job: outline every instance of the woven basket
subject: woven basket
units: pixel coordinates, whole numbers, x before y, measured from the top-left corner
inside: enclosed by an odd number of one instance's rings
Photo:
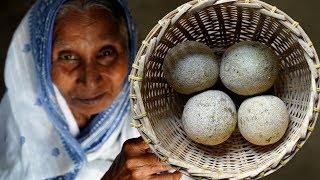
[[[258,178],[272,173],[287,163],[303,145],[314,128],[320,109],[320,101],[318,101],[319,83],[318,77],[320,65],[318,56],[310,40],[302,28],[286,14],[275,7],[257,0],[246,1],[228,0],[194,0],[179,7],[165,16],[151,31],[143,42],[137,55],[130,77],[131,86],[130,90],[131,106],[134,121],[132,126],[137,128],[144,139],[156,155],[176,169],[184,174],[194,178],[215,179],[226,179]],[[249,40],[258,41],[271,47],[280,58],[280,73],[277,81],[273,88],[272,93],[280,98],[285,102],[290,114],[290,123],[286,133],[280,141],[272,145],[264,146],[255,146],[246,141],[237,129],[225,143],[211,147],[195,143],[188,138],[181,125],[181,117],[184,105],[190,97],[177,93],[169,86],[164,78],[162,69],[163,61],[167,51],[179,43],[187,40],[193,40],[205,43],[218,54],[223,53],[225,49],[237,42]]]

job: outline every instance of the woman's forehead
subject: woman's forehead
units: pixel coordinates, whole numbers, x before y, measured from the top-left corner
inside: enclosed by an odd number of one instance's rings
[[[89,9],[85,11],[79,11],[71,8],[68,12],[64,13],[64,15],[56,19],[54,30],[54,39],[57,39],[56,35],[63,33],[67,35],[74,36],[79,36],[79,34],[83,34],[84,32],[91,33],[98,33],[97,35],[101,36],[101,38],[111,38],[104,35],[107,34],[112,34],[117,35],[119,32],[119,24],[115,23],[108,15],[100,15],[106,11],[102,9]]]
[[[55,21],[55,24],[63,22],[69,23],[67,22],[71,21],[75,21],[82,22],[85,26],[85,24],[90,25],[100,21],[107,21],[116,23],[110,12],[105,9],[96,7],[94,7],[87,9],[81,9],[74,7],[70,7],[72,8],[65,8],[61,10],[64,12],[58,14]]]
[[[95,36],[99,36],[99,40],[112,42],[117,41],[125,41],[124,43],[128,42],[127,25],[124,23],[116,22],[116,19],[112,16],[108,10],[100,7],[92,6],[89,8],[81,9],[71,6],[72,7],[67,7],[62,10],[63,12],[58,15],[55,22],[53,34],[53,44],[56,46],[66,46],[64,42],[66,37],[70,39],[70,37],[81,38],[90,38],[94,34]]]

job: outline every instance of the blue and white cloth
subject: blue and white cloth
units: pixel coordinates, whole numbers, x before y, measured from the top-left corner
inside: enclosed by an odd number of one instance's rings
[[[51,51],[53,23],[57,12],[65,0],[38,0],[24,18],[15,33],[8,51],[5,68],[5,81],[7,89],[0,106],[0,179],[50,179],[54,178],[71,179],[100,179],[108,169],[121,149],[122,144],[126,139],[138,136],[138,132],[129,126],[131,119],[128,96],[130,83],[126,82],[120,94],[110,107],[95,117],[92,121],[80,134],[75,120],[63,97],[52,83],[50,75],[51,67]],[[128,27],[130,34],[130,68],[135,54],[135,32],[125,0],[118,0],[126,12]],[[74,138],[77,133],[79,138]]]

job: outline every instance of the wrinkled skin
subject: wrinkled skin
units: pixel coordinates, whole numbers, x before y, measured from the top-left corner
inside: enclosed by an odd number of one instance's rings
[[[75,9],[71,9],[65,14],[64,18],[58,20],[55,25],[53,40],[52,61],[52,67],[51,72],[52,80],[58,88],[66,100],[80,128],[85,127],[90,121],[93,115],[97,114],[110,105],[120,92],[123,86],[128,70],[128,60],[129,54],[127,50],[125,39],[120,32],[117,24],[104,15],[106,12],[102,9],[90,9],[83,12]]]
[[[66,100],[80,128],[84,127],[89,123],[93,116],[108,107],[121,91],[127,72],[129,55],[127,50],[126,43],[116,24],[104,16],[104,11],[100,9],[90,9],[84,12],[71,9],[67,12],[64,17],[55,24],[52,55],[52,67],[51,72],[52,80]],[[112,180],[123,179],[180,179],[180,173],[155,174],[171,169],[168,165],[160,161],[151,151],[141,138],[138,139],[132,139],[125,142],[122,150],[113,163],[113,164],[103,178]]]
[[[170,170],[171,168],[170,166],[163,162],[154,154],[152,152],[148,147],[143,141],[142,138],[138,138],[134,139],[131,139],[125,142],[122,149],[121,153],[119,154],[109,170],[102,179],[105,180],[141,180],[148,179],[171,180],[177,180],[181,178],[181,173],[177,172],[172,173],[158,174],[157,173]]]

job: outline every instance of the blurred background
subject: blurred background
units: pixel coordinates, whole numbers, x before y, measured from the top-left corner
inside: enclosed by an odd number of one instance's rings
[[[320,162],[320,123],[318,119],[317,126],[304,146],[295,156],[291,161],[279,170],[263,179],[277,180],[284,179],[297,180],[299,179],[316,180],[320,179],[320,165],[316,163]],[[297,0],[264,0],[265,2],[275,6],[283,11],[290,16],[302,26],[312,41],[319,55],[320,49],[320,25],[319,21],[320,17],[319,11],[320,5],[320,1],[316,0],[309,0],[305,1]],[[140,47],[142,41],[150,31],[162,17],[182,4],[188,2],[187,0],[128,0],[129,5],[138,30],[138,47]],[[7,0],[2,2],[0,9],[0,92],[1,96],[5,92],[5,88],[3,80],[3,67],[5,62],[6,54],[11,38],[16,28],[23,17],[35,0]]]

